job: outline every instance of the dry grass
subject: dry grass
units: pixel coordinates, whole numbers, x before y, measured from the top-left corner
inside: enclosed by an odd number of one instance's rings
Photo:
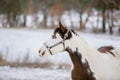
[[[7,61],[3,58],[2,54],[0,54],[0,66],[5,65],[6,65]]]
[[[43,63],[35,62],[33,63],[29,61],[28,62],[29,56],[28,52],[25,56],[23,61],[21,62],[18,61],[18,60],[14,62],[5,61],[7,60],[5,59],[4,59],[2,54],[0,54],[0,66],[5,66],[18,67],[32,67],[30,68],[35,67],[47,68],[53,65],[53,64],[49,62]]]
[[[4,66],[17,67],[24,67],[35,68],[39,68],[37,67],[42,68],[53,68],[53,66],[57,66],[56,65],[50,62],[46,62],[42,63],[38,62],[31,62],[27,59],[29,59],[29,53],[28,53],[24,56],[24,60],[22,62],[18,62],[20,61],[18,60],[14,62],[11,62],[7,61],[4,59],[2,54],[0,54],[0,66]],[[70,67],[70,64],[65,63],[67,64],[63,63],[64,64],[61,63],[57,65],[58,70],[59,69],[64,69],[62,68],[66,69],[70,69],[71,65]]]

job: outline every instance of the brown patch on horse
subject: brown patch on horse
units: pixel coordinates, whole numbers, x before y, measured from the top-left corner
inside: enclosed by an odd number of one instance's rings
[[[110,51],[114,49],[114,47],[110,46],[103,46],[97,49],[97,50],[102,53],[107,53],[108,52],[115,57],[115,54],[112,52]]]
[[[93,80],[97,79],[94,77],[94,74],[91,70],[88,62],[86,59],[84,63],[82,62],[82,58],[81,54],[76,50],[74,53],[70,48],[66,48],[66,50],[69,54],[71,59],[74,66],[74,67],[71,73],[72,73],[71,76],[72,76],[72,80]]]

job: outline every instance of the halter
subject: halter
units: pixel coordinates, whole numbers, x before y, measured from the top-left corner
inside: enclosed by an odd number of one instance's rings
[[[60,44],[63,44],[64,51],[65,49],[65,42],[63,42],[67,39],[63,39],[63,40],[51,46],[48,46],[45,42],[44,44],[46,48],[47,48],[51,55],[53,55],[53,53],[51,51],[52,48]]]
[[[60,44],[63,44],[64,51],[65,49],[65,40],[67,40],[67,36],[69,35],[67,35],[69,31],[70,31],[76,35],[77,36],[79,35],[73,30],[71,29],[67,31],[63,40],[51,46],[48,46],[45,42],[44,44],[47,49],[50,53],[52,56],[53,54],[51,51],[52,48]]]

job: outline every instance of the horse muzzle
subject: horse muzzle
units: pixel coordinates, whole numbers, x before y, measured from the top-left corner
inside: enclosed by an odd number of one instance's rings
[[[45,52],[46,51],[39,50],[39,55],[40,57],[44,56]]]

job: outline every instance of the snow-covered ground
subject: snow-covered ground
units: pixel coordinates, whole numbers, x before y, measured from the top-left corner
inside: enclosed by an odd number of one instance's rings
[[[22,63],[25,59],[27,54],[28,56],[28,62],[35,63],[33,62],[42,63],[49,62],[53,64],[54,65],[53,68],[49,68],[45,69],[41,68],[29,68],[21,67],[15,68],[17,67],[1,66],[0,69],[0,80],[70,80],[70,69],[62,68],[58,68],[56,67],[62,64],[67,64],[71,65],[71,61],[67,53],[65,52],[61,53],[51,56],[44,58],[40,58],[38,52],[39,49],[44,41],[50,37],[53,31],[54,30],[39,30],[21,29],[0,29],[0,54],[2,54],[3,58],[8,61],[13,62],[17,62]],[[88,43],[89,44],[96,49],[100,47],[101,46],[108,45],[112,45],[118,48],[120,48],[120,37],[118,36],[114,36],[101,34],[95,35],[97,34],[84,33],[78,32]]]
[[[58,70],[54,69],[47,69],[33,68],[12,68],[7,66],[5,67],[0,67],[0,80],[70,80],[70,71],[62,69],[56,69]]]

